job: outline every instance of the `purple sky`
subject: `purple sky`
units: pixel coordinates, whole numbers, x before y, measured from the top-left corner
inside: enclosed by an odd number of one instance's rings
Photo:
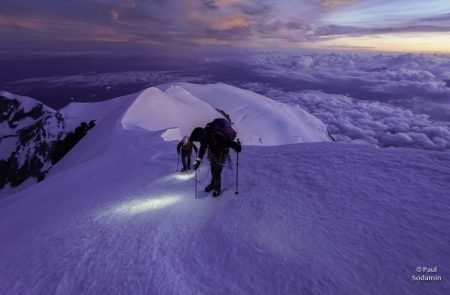
[[[1,50],[32,50],[36,48],[92,51],[99,50],[126,50],[127,46],[170,46],[175,48],[183,46],[206,46],[268,48],[295,48],[369,49],[387,51],[427,51],[450,52],[450,0],[444,0],[270,0],[87,0],[71,1],[49,0],[0,0],[0,34],[2,38]]]

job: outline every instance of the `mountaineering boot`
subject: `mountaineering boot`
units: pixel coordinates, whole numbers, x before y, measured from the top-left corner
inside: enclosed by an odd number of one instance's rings
[[[185,172],[188,171],[184,168],[183,168],[179,171],[181,172]]]
[[[220,188],[215,188],[213,192],[213,197],[218,197],[219,196],[221,192]]]
[[[210,185],[206,186],[204,190],[205,192],[209,192],[213,189],[213,185],[212,184],[208,184]]]

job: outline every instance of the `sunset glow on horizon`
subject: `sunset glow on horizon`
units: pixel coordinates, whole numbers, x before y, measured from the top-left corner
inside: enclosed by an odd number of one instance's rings
[[[118,1],[83,0],[76,2],[63,2],[55,0],[44,0],[38,3],[26,0],[2,2],[0,13],[0,33],[5,44],[12,48],[22,49],[25,44],[32,51],[34,44],[77,42],[102,43],[104,48],[114,50],[116,43],[129,44],[144,44],[175,47],[180,46],[208,46],[262,48],[328,48],[401,52],[431,52],[450,53],[450,0],[430,0],[426,2],[415,0],[321,0],[311,1],[301,0],[295,3],[287,0],[276,1],[272,0],[208,0],[196,1],[190,0],[176,1],[130,0]]]
[[[388,34],[356,37],[340,37],[318,43],[317,48],[354,49],[369,50],[385,52],[405,52],[428,53],[450,54],[450,33],[399,33],[395,35]]]

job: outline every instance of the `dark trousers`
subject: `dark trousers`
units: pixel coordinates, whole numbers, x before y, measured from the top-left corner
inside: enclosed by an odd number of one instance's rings
[[[221,175],[223,168],[223,160],[221,160],[217,157],[216,156],[212,156],[210,160],[211,174],[212,176],[210,185],[213,189],[217,189],[220,190],[221,188]]]
[[[189,170],[191,165],[191,155],[186,153],[183,153],[182,151],[181,157],[182,155],[182,160],[183,170]]]

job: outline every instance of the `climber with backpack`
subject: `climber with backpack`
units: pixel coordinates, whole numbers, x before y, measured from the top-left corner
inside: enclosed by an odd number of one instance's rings
[[[241,152],[242,148],[239,140],[235,141],[236,136],[236,132],[232,127],[230,122],[223,118],[218,118],[207,124],[205,128],[197,127],[192,132],[189,141],[192,142],[200,142],[200,148],[198,156],[193,166],[194,170],[198,169],[205,154],[208,148],[208,158],[210,162],[211,174],[211,181],[209,185],[205,187],[205,192],[213,191],[213,196],[216,197],[220,195],[221,191],[221,174],[225,161],[228,156],[229,147],[238,153]]]
[[[183,169],[179,172],[184,172],[188,170],[190,171],[192,150],[194,149],[196,154],[198,154],[198,149],[196,145],[193,142],[189,141],[189,137],[188,136],[184,136],[182,140],[178,143],[177,148],[177,152],[179,156],[181,152],[181,154]]]

